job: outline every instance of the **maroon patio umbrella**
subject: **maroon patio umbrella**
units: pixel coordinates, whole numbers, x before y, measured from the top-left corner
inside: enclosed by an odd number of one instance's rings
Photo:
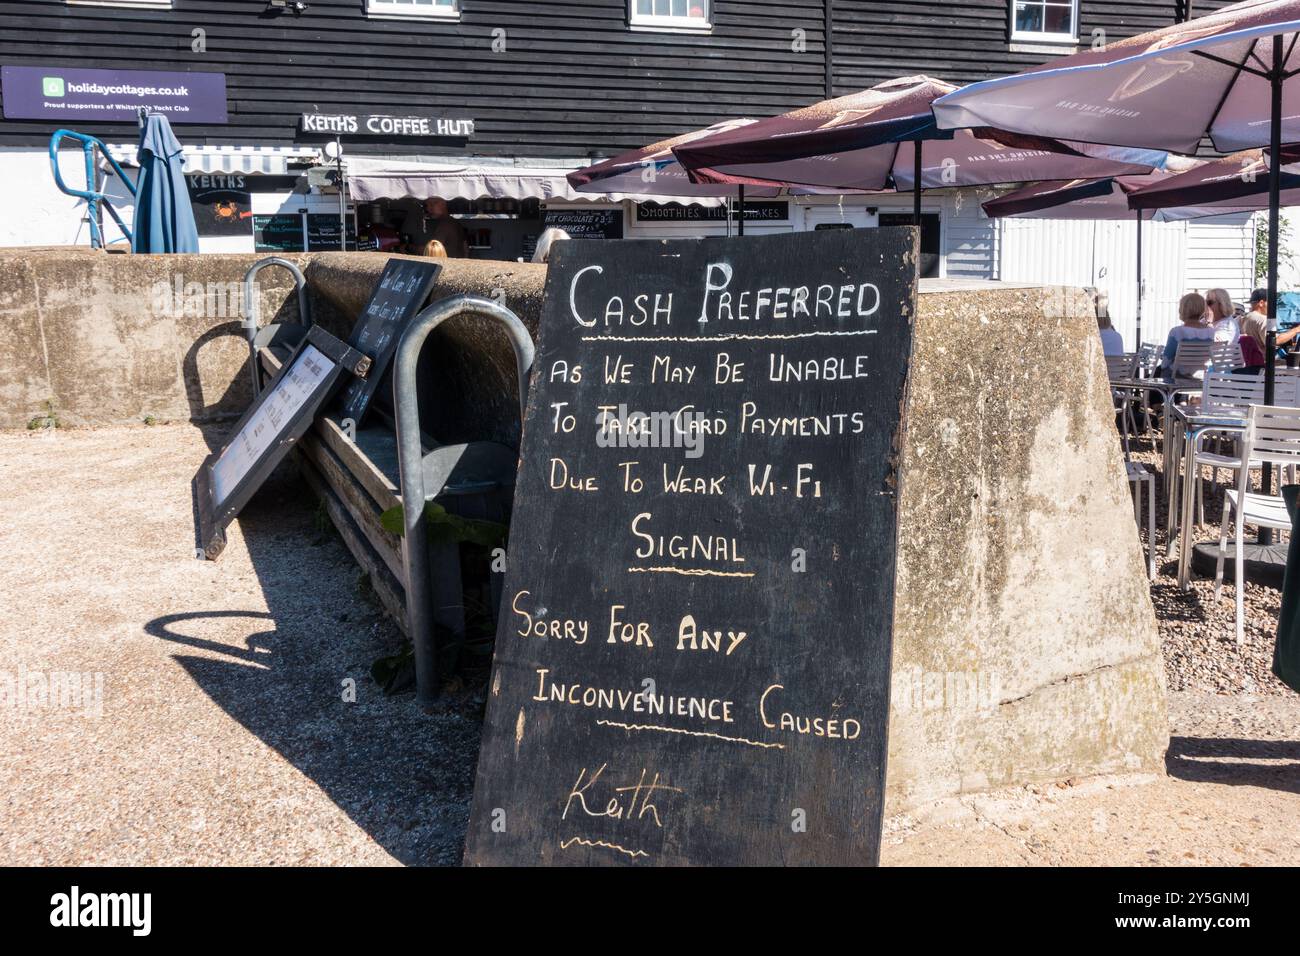
[[[738,118],[718,122],[706,128],[685,133],[639,148],[631,150],[568,174],[568,182],[578,192],[602,194],[614,193],[685,198],[730,198],[738,195],[742,204],[740,226],[743,235],[743,208],[744,186],[692,182],[671,151],[677,146],[754,123],[754,119]],[[751,196],[770,197],[780,193],[776,187],[751,191]]]
[[[925,75],[890,80],[874,87],[676,146],[673,151],[692,179],[703,182],[829,187],[869,191],[893,187],[914,192],[914,211],[919,222],[920,189],[969,185],[988,185],[1048,179],[1135,174],[1163,164],[1164,155],[1150,151],[1116,151],[988,129],[950,133],[938,129],[930,110],[932,102],[958,88]]]
[[[1137,275],[1138,288],[1135,338],[1136,344],[1141,345],[1142,314],[1144,286],[1142,236],[1142,222],[1154,218],[1155,210],[1135,211],[1129,205],[1129,196],[1144,187],[1159,184],[1174,175],[1161,169],[1142,175],[1034,183],[981,204],[990,219],[1012,216],[1028,218],[1094,220],[1116,220],[1137,219]]]
[[[1160,178],[1132,192],[1127,199],[1131,208],[1152,214],[1158,219],[1181,219],[1204,215],[1216,215],[1239,211],[1255,211],[1269,208],[1270,162],[1268,152],[1261,150],[1248,150],[1204,164],[1182,174]],[[1279,182],[1279,201],[1282,206],[1300,205],[1300,147],[1283,147]]]
[[[729,198],[735,194],[735,186],[692,181],[674,157],[673,148],[701,138],[754,124],[754,119],[741,118],[722,121],[705,128],[678,135],[640,148],[629,150],[590,166],[569,173],[567,178],[571,186],[578,192],[687,197]],[[769,194],[775,196],[778,190],[772,189]]]

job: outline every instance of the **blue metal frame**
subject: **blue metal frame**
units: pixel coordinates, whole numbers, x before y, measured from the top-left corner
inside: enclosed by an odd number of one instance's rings
[[[86,200],[91,234],[91,244],[93,248],[102,248],[104,244],[99,224],[99,204],[103,204],[128,241],[132,241],[132,234],[119,215],[106,194],[95,188],[97,180],[94,154],[97,149],[107,161],[111,170],[124,184],[133,197],[137,195],[136,185],[127,177],[120,166],[109,153],[106,145],[99,138],[60,128],[51,137],[49,148],[51,167],[56,185],[63,193]],[[63,180],[58,161],[58,146],[65,137],[79,142],[84,155],[87,186],[85,190],[69,188]]]

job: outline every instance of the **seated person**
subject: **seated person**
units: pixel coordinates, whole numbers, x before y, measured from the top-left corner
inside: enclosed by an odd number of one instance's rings
[[[1109,356],[1125,355],[1122,335],[1114,329],[1109,318],[1098,317],[1098,323],[1100,336],[1103,347],[1103,355]]]
[[[1225,290],[1217,288],[1208,291],[1205,297],[1206,304],[1209,311],[1210,325],[1214,332],[1214,341],[1224,343],[1235,342],[1240,338],[1241,332],[1231,297]]]
[[[1207,309],[1205,297],[1193,292],[1182,297],[1179,304],[1180,325],[1174,327],[1169,333],[1164,351],[1161,371],[1163,379],[1171,384],[1175,379],[1176,360],[1179,343],[1188,340],[1213,341],[1215,337],[1214,329],[1203,325],[1202,321]]]
[[[1121,334],[1113,328],[1108,309],[1108,298],[1105,293],[1097,293],[1094,298],[1098,326],[1105,356],[1124,355],[1123,340]]]
[[[1258,288],[1253,291],[1250,298],[1250,308],[1241,324],[1243,334],[1241,340],[1243,360],[1248,371],[1253,367],[1255,371],[1262,369],[1265,364],[1264,360],[1268,305],[1268,294],[1266,289]],[[1287,345],[1300,336],[1300,323],[1285,330],[1279,330],[1276,339],[1277,347],[1277,358],[1285,358]],[[1253,348],[1244,341],[1247,335],[1254,340],[1253,345],[1258,347]]]
[[[1244,366],[1232,370],[1234,374],[1258,374],[1265,367],[1266,341],[1266,318],[1260,313],[1252,310],[1243,319],[1241,325],[1242,333],[1239,339]]]

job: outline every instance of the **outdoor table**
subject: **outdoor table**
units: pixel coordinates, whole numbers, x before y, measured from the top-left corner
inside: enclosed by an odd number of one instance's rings
[[[1158,378],[1116,378],[1109,381],[1111,389],[1132,391],[1136,394],[1148,391],[1155,391],[1161,393],[1163,400],[1163,458],[1163,477],[1167,494],[1171,491],[1174,456],[1172,433],[1174,399],[1177,395],[1198,393],[1203,389],[1200,381],[1184,380],[1170,383]]]
[[[1181,494],[1176,494],[1174,484],[1169,483],[1167,526],[1168,536],[1167,557],[1173,554],[1176,526],[1178,537],[1178,580],[1180,589],[1186,590],[1189,582],[1190,558],[1190,529],[1194,515],[1192,501],[1196,471],[1193,461],[1200,438],[1207,432],[1244,433],[1248,425],[1246,416],[1222,411],[1201,412],[1184,406],[1176,406],[1171,414],[1177,416],[1183,428],[1183,442],[1177,465],[1182,469]],[[1174,523],[1176,509],[1181,512],[1180,525]],[[1177,468],[1170,476],[1177,477]]]

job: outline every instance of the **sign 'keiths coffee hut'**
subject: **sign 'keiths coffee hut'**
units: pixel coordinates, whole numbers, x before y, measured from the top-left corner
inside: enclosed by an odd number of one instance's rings
[[[365,136],[390,138],[401,137],[467,139],[474,134],[474,119],[467,117],[454,117],[423,115],[397,115],[334,113],[302,113],[300,127],[302,133],[342,137]]]

